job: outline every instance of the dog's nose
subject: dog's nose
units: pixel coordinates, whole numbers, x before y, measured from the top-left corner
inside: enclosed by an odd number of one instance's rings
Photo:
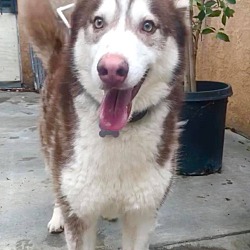
[[[107,54],[101,58],[97,66],[97,70],[100,78],[104,84],[104,87],[110,88],[114,87],[118,87],[123,84],[127,76],[129,71],[129,67],[127,62],[126,61],[122,56],[118,55],[111,54]]]

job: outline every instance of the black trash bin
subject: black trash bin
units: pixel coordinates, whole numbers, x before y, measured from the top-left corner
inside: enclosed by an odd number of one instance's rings
[[[230,85],[221,82],[199,81],[197,84],[197,92],[191,93],[187,93],[186,96],[185,101],[181,115],[181,120],[186,122],[183,128],[183,131],[180,138],[179,161],[179,173],[183,175],[205,175],[221,171],[222,163],[224,139],[226,114],[228,97],[232,95],[232,89]]]

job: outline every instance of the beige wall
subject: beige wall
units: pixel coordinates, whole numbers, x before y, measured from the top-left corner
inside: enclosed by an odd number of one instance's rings
[[[198,68],[198,74],[197,78],[200,80],[206,80],[223,81],[232,85],[234,93],[233,97],[229,100],[227,121],[227,125],[250,137],[250,13],[250,0],[237,0],[237,5],[235,5],[235,11],[236,9],[235,17],[229,20],[226,30],[230,36],[231,42],[227,43],[217,40],[210,36],[204,36],[199,52],[199,57],[197,66]]]

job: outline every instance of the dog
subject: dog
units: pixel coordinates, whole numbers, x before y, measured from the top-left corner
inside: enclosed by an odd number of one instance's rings
[[[182,85],[184,76],[185,60],[185,47],[187,31],[185,21],[189,0],[77,0],[75,4],[70,23],[70,30],[58,19],[48,0],[27,0],[22,13],[25,25],[33,47],[42,61],[46,72],[45,85],[42,91],[42,113],[40,125],[41,141],[47,167],[51,173],[56,201],[52,218],[48,225],[49,232],[60,232],[64,229],[68,250],[95,250],[97,221],[99,217],[120,218],[122,222],[122,250],[149,250],[150,234],[154,229],[158,211],[169,190],[177,167],[176,163],[179,131],[178,124],[183,95]]]

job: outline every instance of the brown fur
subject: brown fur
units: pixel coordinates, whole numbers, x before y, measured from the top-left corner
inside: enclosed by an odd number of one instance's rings
[[[179,119],[179,114],[183,97],[183,90],[182,92],[181,86],[176,84],[173,88],[167,100],[171,102],[170,106],[171,110],[165,120],[161,143],[158,147],[158,156],[157,163],[161,166],[163,167],[166,161],[169,160],[169,157],[173,149],[177,150],[178,146],[178,142],[179,134],[177,126],[177,123]],[[173,170],[175,170],[174,167]]]
[[[91,22],[92,13],[98,8],[100,1],[96,0],[89,1],[83,0],[85,1],[78,1],[75,8],[74,13],[73,11],[71,20],[72,24],[72,31],[71,40],[72,46],[75,42],[77,37],[78,31],[81,27],[85,27],[84,28]],[[84,12],[84,16],[83,14]]]
[[[50,61],[54,59],[60,54],[66,40],[68,31],[57,19],[56,15],[51,6],[49,0],[25,0],[20,5],[20,18],[22,19],[26,29],[26,31],[35,50],[42,61],[44,66],[49,71],[54,64]]]
[[[40,134],[43,151],[45,156],[46,162],[52,172],[54,187],[55,191],[58,195],[57,199],[59,203],[65,207],[64,211],[68,213],[70,212],[67,204],[61,200],[60,189],[60,182],[59,177],[61,169],[60,169],[72,154],[72,139],[77,120],[73,104],[73,99],[82,91],[81,87],[73,73],[71,66],[68,62],[72,60],[68,51],[67,37],[68,31],[61,24],[57,18],[48,0],[26,0],[26,3],[22,5],[22,17],[25,22],[27,32],[31,40],[32,44],[35,48],[45,67],[47,75],[44,88],[42,92],[42,115],[40,123]]]
[[[52,73],[48,75],[46,82],[46,86],[43,91],[43,110],[40,125],[40,132],[43,151],[45,155],[45,159],[49,160],[48,166],[52,172],[54,192],[56,195],[56,201],[60,206],[64,214],[65,225],[68,233],[69,233],[72,240],[76,245],[76,250],[78,245],[81,245],[81,236],[87,227],[76,215],[71,215],[71,208],[66,199],[62,196],[60,186],[60,174],[62,169],[73,154],[73,146],[72,148],[74,134],[77,124],[77,117],[74,109],[73,102],[74,97],[75,97],[82,92],[82,87],[78,83],[72,72],[70,65],[68,63],[69,59],[67,53],[62,53],[59,57],[59,62],[55,65],[51,66],[56,68]]]
[[[181,109],[183,98],[183,90],[182,83],[184,78],[185,58],[186,29],[185,20],[185,9],[176,9],[172,1],[154,0],[151,9],[152,11],[161,21],[160,25],[163,27],[163,34],[166,36],[172,35],[175,38],[179,46],[180,51],[179,55],[180,57],[179,64],[174,74],[174,78],[171,84],[172,84],[173,88],[170,94],[166,97],[169,102],[170,100],[170,107],[171,111],[166,118],[164,123],[164,127],[161,144],[158,147],[158,157],[157,162],[160,166],[164,166],[165,162],[169,159],[170,154],[174,147],[176,151],[178,147],[179,130],[178,132],[177,123],[179,119],[179,114]],[[176,169],[176,162],[174,165],[173,171],[177,170]],[[165,12],[166,8],[169,10],[167,14]]]

